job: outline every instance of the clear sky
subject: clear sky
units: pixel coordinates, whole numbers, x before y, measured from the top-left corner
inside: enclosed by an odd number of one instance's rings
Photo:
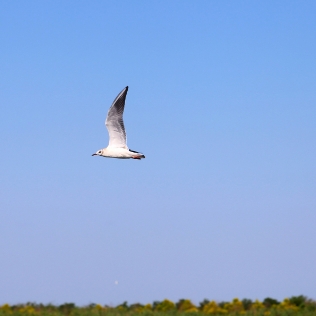
[[[220,1],[179,1],[56,1],[1,1],[0,5],[0,143],[1,147],[0,188],[0,304],[32,301],[59,304],[70,301],[80,305],[92,303],[118,304],[124,301],[147,303],[155,300],[188,298],[197,303],[204,299],[230,300],[234,297],[260,299],[270,296],[278,299],[303,294],[316,299],[316,123],[316,1]],[[145,153],[146,159],[140,161],[108,159],[90,155],[108,144],[108,137],[104,122],[109,107],[116,96],[127,84],[129,88],[124,118],[130,148]]]

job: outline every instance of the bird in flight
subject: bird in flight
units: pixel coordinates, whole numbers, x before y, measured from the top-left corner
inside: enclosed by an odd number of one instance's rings
[[[99,156],[111,158],[128,159],[137,159],[139,160],[146,157],[142,153],[132,150],[127,147],[126,140],[126,134],[123,119],[123,115],[125,103],[126,96],[128,91],[128,86],[126,86],[118,95],[113,102],[110,108],[106,119],[105,124],[108,130],[109,136],[109,143],[108,147],[99,150],[91,156]]]

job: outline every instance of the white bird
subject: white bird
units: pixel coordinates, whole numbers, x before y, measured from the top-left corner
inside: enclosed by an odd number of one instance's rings
[[[126,134],[123,119],[123,115],[128,86],[126,86],[118,95],[113,102],[110,108],[106,119],[105,124],[108,130],[109,136],[109,143],[108,147],[99,150],[91,156],[99,155],[99,156],[111,158],[128,159],[132,158],[139,160],[146,157],[142,153],[132,150],[127,147],[126,140]]]

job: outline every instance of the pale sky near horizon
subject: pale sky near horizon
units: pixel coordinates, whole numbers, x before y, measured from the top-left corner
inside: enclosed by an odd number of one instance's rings
[[[187,297],[197,304],[205,298],[222,301],[238,298],[263,299],[268,296],[278,299],[301,294],[316,299],[316,166],[316,96],[316,1],[99,1],[0,1],[0,102],[1,106],[0,211],[0,304],[32,302],[61,304],[65,302],[115,304],[125,301],[146,303],[167,298],[173,301]],[[90,155],[108,144],[108,137],[104,122],[109,106],[125,85],[129,86],[124,117],[129,147],[146,155],[143,161],[107,159]]]

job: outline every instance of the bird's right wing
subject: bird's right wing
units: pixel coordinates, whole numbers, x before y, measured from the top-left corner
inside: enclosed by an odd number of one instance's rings
[[[123,148],[127,148],[126,141],[126,134],[123,119],[123,115],[126,97],[128,89],[128,85],[120,92],[113,102],[110,108],[106,119],[105,124],[108,130],[109,136],[109,147]]]

